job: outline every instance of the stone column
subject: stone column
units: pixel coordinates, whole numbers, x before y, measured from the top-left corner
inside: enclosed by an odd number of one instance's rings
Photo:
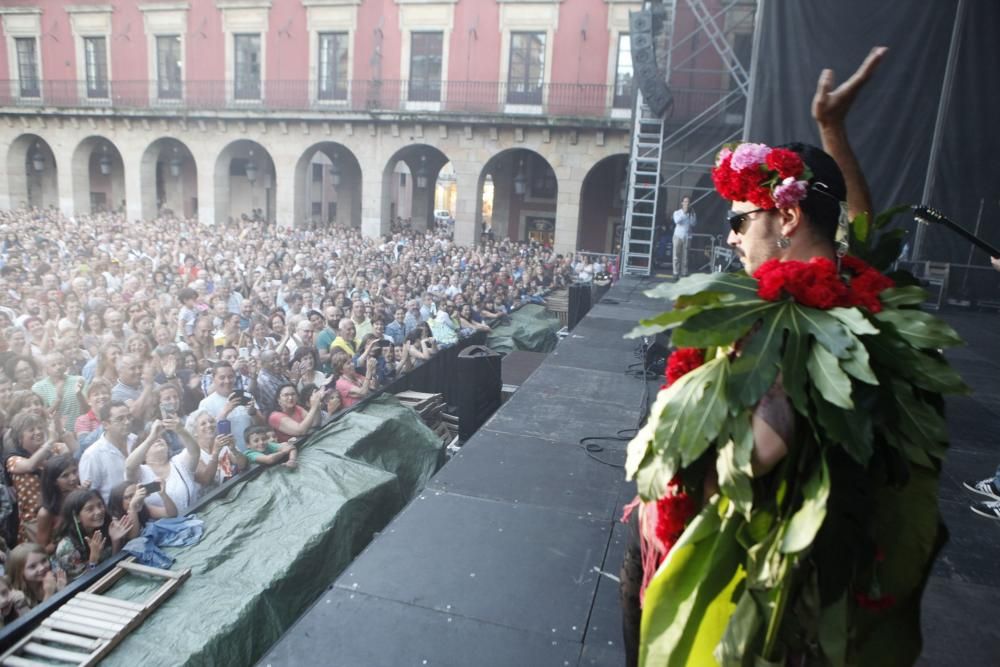
[[[362,202],[361,221],[362,235],[367,238],[378,238],[388,233],[391,227],[389,218],[392,178],[384,179],[381,171],[373,168],[365,172],[362,188]]]
[[[457,191],[454,234],[454,242],[460,246],[473,246],[479,238],[479,230],[477,224],[480,202],[478,188],[479,164],[475,162],[459,161],[453,161]]]
[[[512,181],[514,172],[512,168],[512,154],[509,153],[496,160],[492,175],[493,183],[493,208],[491,221],[495,238],[499,239],[508,238],[510,228],[511,198],[514,194]]]
[[[198,219],[200,223],[211,226],[217,223],[215,176],[215,159],[210,155],[192,151],[197,168]],[[226,170],[228,174],[228,164]]]
[[[61,213],[66,216],[74,216],[77,212],[77,208],[74,195],[76,182],[81,178],[77,172],[78,166],[73,159],[74,153],[73,148],[65,144],[53,147],[56,161],[59,166],[58,183],[58,203]],[[86,160],[81,160],[81,168],[86,170]],[[81,207],[80,212],[84,211]]]
[[[292,228],[302,226],[311,215],[311,210],[305,211],[302,219],[296,219],[295,214],[295,163],[293,159],[284,160],[273,156],[275,173],[272,177],[272,185],[275,189],[275,221],[279,228]],[[306,175],[311,185],[311,173]],[[262,207],[259,203],[257,207]]]
[[[580,199],[585,168],[579,167],[562,166],[555,169],[558,185],[557,208],[556,212],[554,248],[556,252],[566,255],[576,251],[579,221]]]
[[[410,211],[412,220],[412,228],[416,230],[426,230],[431,223],[430,216],[432,216],[435,179],[431,174],[431,170],[427,169],[428,173],[426,177],[426,185],[422,188],[416,187],[416,182],[417,176],[413,175],[413,180],[412,197]]]
[[[119,190],[117,174],[112,171],[112,184],[111,191],[116,198],[123,194],[126,201],[126,217],[128,221],[139,220],[143,219],[142,174],[141,164],[142,152],[141,148],[133,148],[130,142],[121,142],[121,154],[123,173],[121,179],[124,189],[123,193]],[[155,212],[155,185],[152,194],[154,203],[153,209]],[[113,159],[112,166],[113,171],[118,165]],[[112,207],[117,206],[119,202],[115,201],[110,203]]]

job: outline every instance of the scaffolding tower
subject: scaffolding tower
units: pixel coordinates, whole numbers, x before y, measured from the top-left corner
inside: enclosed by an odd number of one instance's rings
[[[633,113],[633,129],[630,153],[621,271],[623,275],[649,275],[654,268],[656,249],[655,220],[669,219],[667,207],[678,204],[681,196],[689,194],[694,207],[713,191],[709,176],[717,152],[725,144],[739,140],[744,133],[746,111],[751,89],[749,73],[758,0],[656,0],[645,3],[646,9],[657,3],[665,9],[665,53],[662,59],[674,103],[659,123],[660,147],[656,151],[648,144],[656,121],[638,93]],[[653,169],[649,159],[656,154],[659,159],[658,169]],[[648,186],[651,177],[660,185],[652,193]],[[655,215],[650,215],[650,203],[657,209]]]

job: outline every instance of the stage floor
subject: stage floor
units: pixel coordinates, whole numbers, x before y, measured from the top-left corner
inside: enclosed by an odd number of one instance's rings
[[[659,281],[626,279],[616,285],[457,455],[292,627],[259,663],[267,666],[309,664],[323,656],[326,664],[353,666],[443,665],[466,666],[558,665],[615,666],[623,664],[617,579],[625,544],[625,528],[616,520],[635,490],[623,477],[625,441],[603,441],[604,450],[588,455],[578,440],[637,426],[649,391],[655,393],[661,381],[646,383],[625,371],[639,360],[637,342],[621,338],[639,320],[663,309],[641,293]],[[925,647],[921,665],[995,664],[1000,648],[1000,627],[990,622],[1000,605],[1000,524],[971,513],[961,482],[991,474],[1000,459],[1000,356],[994,353],[1000,321],[996,315],[945,312],[945,316],[970,343],[948,356],[977,393],[948,403],[952,447],[941,483],[941,506],[952,537],[936,565],[924,601]]]

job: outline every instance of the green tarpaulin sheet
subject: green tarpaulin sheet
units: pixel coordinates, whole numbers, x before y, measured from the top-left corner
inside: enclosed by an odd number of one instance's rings
[[[509,322],[495,327],[488,337],[486,345],[493,351],[503,354],[519,350],[548,353],[554,349],[558,341],[556,333],[561,327],[558,316],[546,310],[543,305],[529,304],[511,314]]]
[[[205,523],[205,537],[196,546],[164,549],[177,560],[172,570],[191,568],[191,577],[104,661],[104,665],[248,665],[261,656],[367,544],[375,531],[381,530],[436,470],[443,445],[411,409],[403,407],[394,398],[384,397],[324,428],[302,449],[297,470],[276,466],[245,482],[235,484],[224,497],[212,501],[197,514]],[[109,592],[126,600],[147,596],[155,585],[132,575]],[[317,655],[317,665],[326,662]]]

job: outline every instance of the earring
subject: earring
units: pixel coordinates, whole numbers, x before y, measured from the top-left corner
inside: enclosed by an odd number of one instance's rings
[[[791,245],[791,241],[790,237],[782,235],[777,242],[777,247],[783,249],[788,249]]]

